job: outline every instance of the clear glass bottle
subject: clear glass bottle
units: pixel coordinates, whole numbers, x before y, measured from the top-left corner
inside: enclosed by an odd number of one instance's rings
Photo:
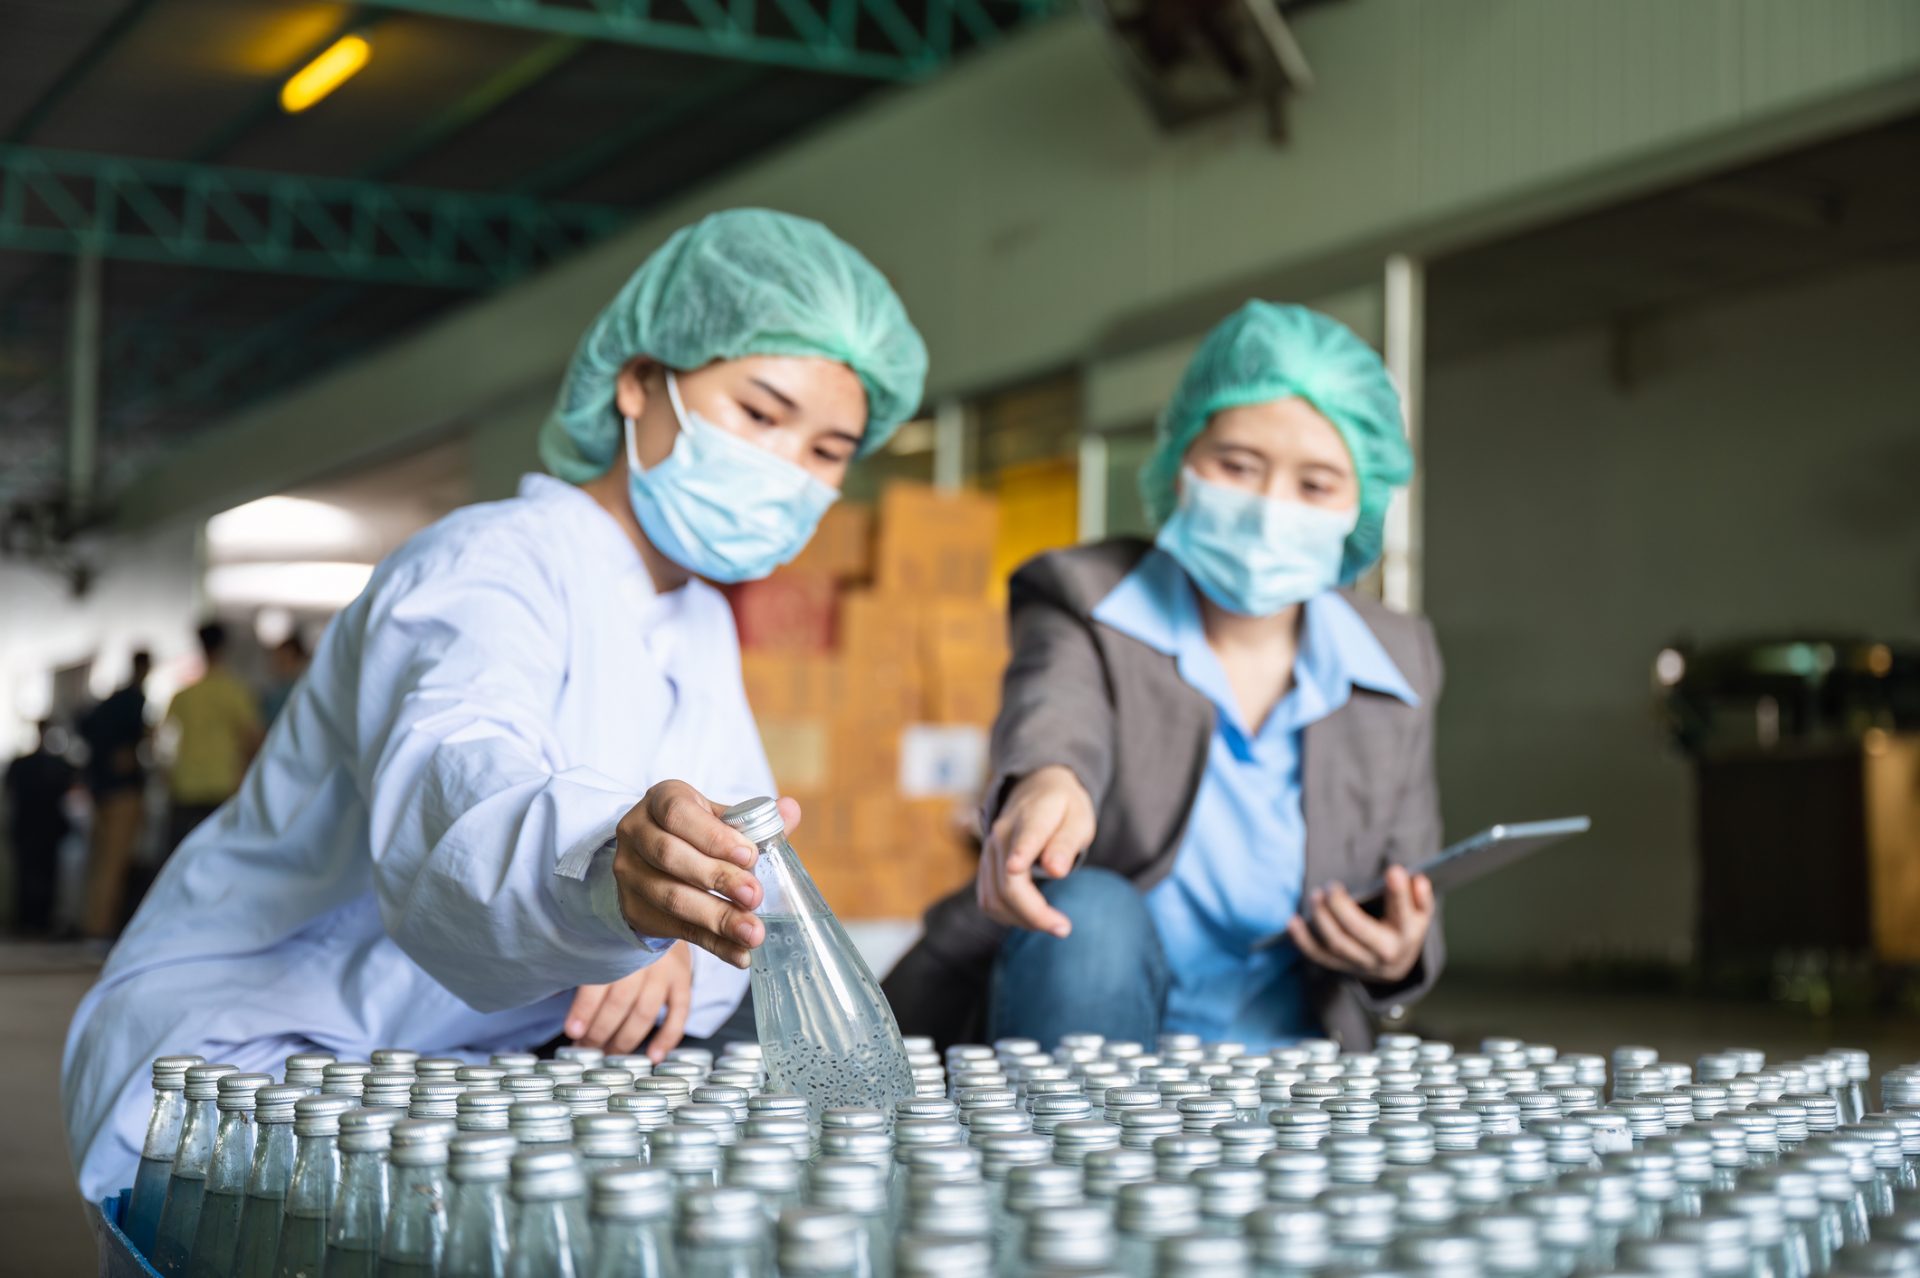
[[[392,1127],[390,1154],[390,1205],[382,1239],[378,1269],[379,1278],[435,1278],[442,1254],[446,1230],[449,1186],[447,1176],[449,1143],[456,1129],[450,1119],[430,1118],[405,1120]]]
[[[229,1064],[201,1064],[187,1068],[184,1089],[186,1110],[150,1257],[153,1267],[168,1278],[184,1274],[197,1228],[218,1125],[217,1100],[219,1078],[239,1071]]]
[[[1745,1221],[1750,1245],[1754,1254],[1750,1272],[1753,1278],[1809,1278],[1800,1255],[1790,1242],[1790,1234],[1782,1204],[1776,1195],[1761,1189],[1739,1188],[1729,1191],[1717,1191],[1708,1195],[1705,1206],[1708,1212],[1740,1217]]]
[[[889,1278],[892,1266],[891,1233],[889,1229],[886,1170],[871,1162],[857,1159],[823,1157],[815,1161],[808,1171],[806,1193],[807,1205],[853,1215],[862,1223],[861,1261],[863,1278]]]
[[[1370,1268],[1382,1264],[1396,1234],[1395,1201],[1391,1194],[1372,1186],[1356,1185],[1335,1185],[1320,1196],[1316,1205],[1329,1216],[1332,1235],[1334,1264],[1347,1268]]]
[[[510,1128],[509,1110],[514,1103],[512,1095],[504,1091],[469,1091],[456,1100],[456,1125],[460,1132],[507,1132]]]
[[[863,959],[825,903],[787,839],[776,801],[760,797],[726,809],[722,817],[758,850],[756,873],[764,896],[757,912],[766,930],[764,943],[752,951],[751,981],[758,1036],[769,1088],[805,1096],[815,1121],[827,1107],[849,1105],[887,1110],[916,1093],[912,1073],[893,1012]]]
[[[513,1156],[511,1194],[516,1206],[507,1272],[509,1278],[583,1278],[590,1260],[591,1242],[587,1228],[583,1228],[572,1206],[584,1200],[585,1185],[579,1162],[569,1149],[545,1147]]]
[[[357,1106],[357,1098],[325,1093],[301,1098],[295,1105],[295,1149],[294,1164],[275,1252],[274,1278],[321,1278],[325,1263],[327,1221],[331,1212],[340,1172],[338,1141],[340,1116]]]
[[[1842,1136],[1869,1145],[1873,1177],[1862,1186],[1865,1195],[1867,1213],[1870,1219],[1891,1215],[1894,1210],[1894,1192],[1905,1165],[1900,1132],[1892,1125],[1862,1121],[1844,1125],[1839,1131]]]
[[[269,1278],[272,1271],[285,1204],[292,1177],[295,1158],[294,1124],[298,1100],[317,1093],[299,1082],[264,1086],[254,1093],[255,1148],[246,1181],[244,1202],[231,1272],[235,1278]]]
[[[270,1074],[259,1073],[233,1073],[219,1079],[217,1100],[218,1126],[191,1253],[185,1271],[189,1278],[227,1278],[237,1247],[255,1141],[254,1113],[256,1092],[274,1082]]]
[[[448,1172],[450,1191],[447,1229],[438,1278],[505,1278],[510,1237],[507,1184],[516,1142],[506,1131],[462,1131],[450,1141]]]
[[[340,1178],[328,1218],[325,1272],[328,1278],[376,1278],[380,1250],[389,1201],[388,1157],[392,1130],[404,1112],[386,1108],[362,1108],[342,1114],[339,1121]]]
[[[1792,1257],[1792,1272],[1797,1275],[1823,1274],[1831,1267],[1832,1255],[1823,1220],[1823,1206],[1819,1198],[1817,1177],[1809,1171],[1784,1164],[1748,1174],[1741,1188],[1771,1194],[1780,1205],[1786,1228],[1785,1245]]]
[[[896,1251],[896,1272],[903,1278],[993,1278],[993,1251],[985,1239],[912,1233],[901,1236]]]
[[[590,1189],[593,1239],[593,1257],[589,1278],[669,1278],[678,1271],[670,1234],[674,1195],[666,1172],[637,1165],[604,1170],[593,1176]]]
[[[711,1128],[672,1124],[650,1133],[651,1164],[669,1172],[676,1195],[718,1185],[722,1159],[718,1136]]]
[[[584,1171],[590,1181],[597,1172],[618,1168],[641,1166],[644,1147],[641,1133],[631,1114],[604,1111],[575,1115],[572,1120],[574,1149],[582,1158]]]
[[[185,1077],[188,1069],[205,1061],[198,1055],[173,1055],[156,1058],[151,1067],[154,1094],[147,1129],[131,1197],[122,1219],[123,1231],[142,1254],[151,1256],[186,1112]]]
[[[693,1190],[680,1198],[676,1239],[681,1278],[771,1278],[770,1228],[754,1191],[732,1187]]]

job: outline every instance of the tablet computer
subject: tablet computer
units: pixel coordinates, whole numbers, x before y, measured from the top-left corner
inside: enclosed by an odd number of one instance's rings
[[[1450,846],[1423,864],[1407,867],[1411,872],[1428,875],[1437,893],[1443,893],[1590,829],[1592,823],[1586,815],[1546,820],[1495,825]],[[1372,882],[1348,888],[1356,901],[1376,914],[1384,907],[1384,879],[1376,878]],[[1255,944],[1256,949],[1276,944],[1285,939],[1284,931]]]

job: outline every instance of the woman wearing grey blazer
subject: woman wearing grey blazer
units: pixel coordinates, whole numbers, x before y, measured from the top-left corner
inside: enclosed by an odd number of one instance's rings
[[[1303,308],[1249,302],[1202,344],[1164,416],[1141,485],[1160,529],[1153,543],[1123,538],[1043,555],[1020,568],[1009,585],[1013,653],[995,726],[983,824],[989,833],[977,884],[930,909],[923,938],[885,983],[903,1029],[945,1042],[1016,1035],[1052,1046],[1064,1033],[1089,1032],[1151,1044],[1162,1031],[1263,1047],[1323,1034],[1357,1049],[1433,984],[1443,948],[1431,884],[1396,867],[1431,856],[1441,841],[1431,742],[1442,669],[1430,625],[1344,588],[1377,560],[1388,498],[1412,476],[1398,398],[1375,353],[1335,321]],[[1379,916],[1364,911],[1346,890],[1385,874],[1388,893]]]

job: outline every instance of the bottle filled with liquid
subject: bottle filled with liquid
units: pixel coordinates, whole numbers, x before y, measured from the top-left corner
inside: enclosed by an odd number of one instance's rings
[[[327,1223],[325,1273],[331,1278],[375,1278],[389,1201],[388,1159],[392,1130],[402,1116],[401,1111],[383,1108],[362,1108],[342,1114],[339,1121],[340,1177]]]
[[[327,1225],[340,1173],[339,1128],[341,1115],[357,1107],[357,1098],[336,1093],[303,1097],[295,1103],[295,1160],[275,1252],[273,1278],[319,1278],[324,1269]]]
[[[726,809],[723,819],[757,847],[756,873],[764,895],[758,912],[767,932],[763,944],[752,952],[751,985],[767,1088],[804,1096],[814,1123],[832,1106],[859,1106],[891,1113],[898,1101],[914,1096],[913,1072],[893,1014],[873,975],[826,904],[787,839],[776,801],[759,797]]]
[[[186,1113],[185,1076],[189,1067],[205,1063],[198,1055],[173,1055],[156,1058],[152,1065],[154,1097],[132,1195],[123,1220],[124,1231],[142,1255],[152,1255],[155,1237]]]
[[[269,1074],[237,1073],[224,1076],[218,1083],[217,1107],[219,1122],[194,1242],[185,1272],[191,1278],[227,1278],[233,1264],[255,1143],[254,1113],[256,1093],[273,1082]]]
[[[296,1103],[310,1092],[302,1082],[261,1087],[254,1095],[254,1152],[247,1178],[239,1231],[231,1271],[235,1278],[267,1278],[271,1273],[294,1164]]]
[[[441,1278],[505,1278],[510,1235],[507,1190],[511,1159],[517,1144],[507,1131],[463,1131],[451,1141],[448,1172],[451,1191],[447,1231],[439,1272]]]
[[[391,1200],[382,1241],[378,1278],[435,1278],[441,1259],[447,1223],[448,1195],[448,1145],[456,1129],[451,1118],[403,1119],[391,1132],[390,1169]]]
[[[165,1276],[183,1275],[197,1230],[218,1125],[217,1100],[219,1078],[238,1072],[235,1066],[223,1064],[205,1064],[188,1067],[185,1080],[186,1112],[150,1258],[155,1268]]]

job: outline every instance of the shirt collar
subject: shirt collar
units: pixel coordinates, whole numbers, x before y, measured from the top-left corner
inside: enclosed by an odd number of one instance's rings
[[[591,563],[617,580],[636,577],[646,585],[648,595],[654,593],[651,578],[640,555],[619,526],[596,501],[577,486],[545,474],[529,473],[522,476],[517,492],[521,499],[549,506],[578,536],[566,549],[569,554],[587,557]]]
[[[1296,661],[1296,689],[1301,693],[1299,714],[1288,716],[1298,722],[1310,721],[1345,703],[1353,686],[1395,697],[1412,707],[1420,704],[1418,696],[1357,609],[1336,591],[1327,590],[1305,602],[1300,651]],[[1185,572],[1171,556],[1156,546],[1093,608],[1093,619],[1176,659],[1184,678],[1226,710],[1232,704],[1221,679],[1213,678],[1219,666],[1206,647],[1201,614],[1195,592]]]

